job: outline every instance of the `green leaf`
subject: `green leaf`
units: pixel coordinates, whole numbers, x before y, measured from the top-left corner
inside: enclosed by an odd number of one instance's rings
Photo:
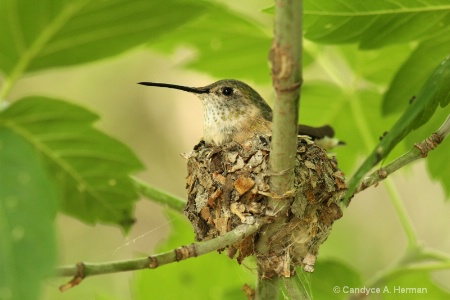
[[[395,300],[400,299],[422,300],[423,299],[450,299],[450,292],[444,290],[432,280],[430,274],[423,272],[410,272],[391,278],[388,282],[384,283],[380,288],[384,299],[388,300],[391,299]]]
[[[305,37],[314,41],[324,43],[347,43],[358,42],[361,48],[376,48],[395,43],[401,43],[433,37],[437,37],[448,34],[448,25],[450,21],[450,3],[446,0],[432,0],[422,1],[400,0],[395,1],[385,0],[371,1],[349,0],[325,1],[305,0],[304,17]]]
[[[281,285],[280,294],[279,298],[287,300],[306,299],[313,299],[312,294],[310,282],[310,278],[309,273],[303,272],[300,268],[297,275],[292,277],[286,278],[285,277],[281,278]]]
[[[270,71],[267,63],[268,52],[271,42],[271,37],[264,33],[259,25],[249,22],[248,18],[240,15],[219,4],[203,3],[208,12],[177,30],[171,33],[158,43],[150,46],[164,52],[174,51],[177,47],[185,45],[195,48],[196,57],[187,62],[185,66],[189,68],[205,72],[219,78],[234,78],[247,79],[262,83],[270,82]]]
[[[45,159],[48,164],[61,192],[61,207],[64,212],[88,223],[101,222],[119,224],[127,229],[133,221],[132,214],[137,195],[129,175],[132,171],[141,169],[142,165],[132,152],[125,145],[93,128],[92,123],[99,117],[81,107],[61,101],[44,97],[28,97],[14,103],[0,114],[0,127],[8,128],[28,141]]]
[[[407,106],[410,99],[418,93],[420,88],[426,80],[432,73],[435,68],[444,58],[450,54],[450,35],[445,35],[438,38],[434,38],[420,43],[418,47],[412,53],[397,72],[389,88],[384,97],[382,109],[384,114],[389,114],[402,111]]]
[[[56,213],[57,201],[56,187],[49,177],[34,148],[25,139],[8,129],[0,127],[0,263],[0,299],[15,299],[20,300],[39,299],[41,282],[53,273],[56,260],[56,245],[54,227],[54,218]]]
[[[49,68],[83,63],[118,54],[130,48],[158,38],[164,34],[181,26],[191,19],[200,15],[203,10],[201,5],[179,0],[152,1],[140,0],[129,1],[123,0],[94,1],[82,0],[49,0],[41,1],[19,0],[2,0],[0,6],[0,68],[10,76],[14,77],[26,72]]]
[[[450,100],[450,57],[443,61],[426,82],[421,89],[417,97],[405,111],[401,117],[383,138],[372,153],[364,162],[350,181],[347,196],[351,195],[364,175],[382,159],[388,155],[392,149],[412,131],[424,125],[433,115],[438,105],[442,107],[447,106]],[[437,128],[430,133],[431,135]]]
[[[310,276],[310,281],[312,293],[312,299],[328,299],[333,300],[344,299],[348,299],[349,294],[345,292],[344,287],[359,287],[363,286],[361,275],[344,263],[332,260],[328,260],[322,261],[320,260],[316,262],[314,272]],[[298,272],[303,272],[302,270],[298,270]]]
[[[429,154],[426,161],[427,163],[427,167],[432,178],[439,181],[443,187],[448,200],[450,198],[450,182],[448,178],[448,174],[450,174],[450,161],[448,158],[448,149],[450,149],[450,142],[447,138],[436,150]]]
[[[333,49],[342,53],[345,58],[345,60],[352,72],[352,76],[362,82],[367,86],[368,84],[378,86],[383,89],[388,85],[404,61],[408,59],[408,54],[413,50],[411,46],[406,44],[400,44],[398,45],[392,45],[379,49],[362,51],[355,45],[350,45],[334,46]],[[438,62],[433,65],[433,69],[437,64]]]
[[[139,300],[148,299],[156,296],[160,299],[195,299],[200,300],[219,299],[248,299],[241,289],[245,283],[251,285],[254,283],[256,274],[247,268],[255,268],[246,261],[242,264],[246,266],[239,266],[237,262],[228,258],[225,254],[209,253],[209,254],[186,260],[176,264],[170,264],[154,270],[136,273],[135,278],[135,292],[133,299]],[[159,247],[158,251],[168,251],[182,245],[191,244],[194,238],[192,226],[187,221],[185,217],[177,213],[168,210],[167,213],[172,228],[169,240]]]

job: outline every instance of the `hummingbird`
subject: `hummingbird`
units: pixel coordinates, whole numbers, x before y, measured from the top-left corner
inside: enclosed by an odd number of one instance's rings
[[[255,90],[245,83],[237,80],[229,79],[224,79],[203,87],[191,87],[165,83],[151,82],[138,82],[142,85],[168,88],[180,90],[195,94],[201,100],[204,111],[204,121],[203,140],[209,144],[214,144],[218,146],[233,141],[242,144],[256,133],[271,135],[272,129],[272,110],[265,100]],[[298,127],[298,134],[308,136],[312,139],[320,146],[326,149],[340,143],[333,140],[334,130],[328,125],[320,127],[313,127],[299,124]]]

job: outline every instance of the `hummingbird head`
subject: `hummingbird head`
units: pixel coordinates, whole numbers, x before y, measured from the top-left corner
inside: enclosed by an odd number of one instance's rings
[[[272,110],[260,95],[256,91],[246,84],[240,81],[227,79],[218,81],[204,87],[189,87],[164,83],[144,82],[138,83],[143,85],[150,86],[164,87],[181,90],[193,93],[201,100],[204,110],[204,137],[205,142],[213,143],[219,145],[234,140],[243,140],[249,137],[255,132],[270,133],[270,125],[272,117]]]
[[[230,113],[232,117],[237,114],[245,114],[246,111],[250,109],[256,109],[262,118],[269,120],[271,120],[272,116],[271,109],[262,97],[252,88],[248,85],[240,81],[236,80],[227,79],[225,80],[221,80],[199,89],[207,91],[196,95],[200,98],[204,107],[205,111],[209,109],[213,111],[219,110],[222,116],[222,110],[226,114]]]

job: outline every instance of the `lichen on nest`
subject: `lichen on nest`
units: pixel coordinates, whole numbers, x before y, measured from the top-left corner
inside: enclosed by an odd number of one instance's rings
[[[243,144],[232,142],[219,146],[200,143],[191,152],[184,155],[187,160],[188,172],[186,185],[188,193],[188,201],[184,211],[192,224],[198,241],[208,240],[230,231],[241,224],[252,224],[259,218],[268,223],[277,217],[267,211],[267,197],[272,196],[269,183],[271,173],[269,167],[270,145],[270,136],[257,135]],[[319,247],[329,235],[333,222],[343,216],[339,204],[347,188],[344,175],[338,168],[335,157],[328,158],[327,152],[305,137],[299,137],[296,158],[293,196],[279,200],[288,201],[290,206],[286,223],[271,239],[270,251],[263,254],[258,252],[255,246],[264,227],[258,232],[246,238],[241,242],[227,247],[228,255],[233,258],[238,251],[237,259],[240,264],[246,256],[255,255],[264,272],[265,277],[293,275],[295,267],[301,265],[307,255],[316,257]]]

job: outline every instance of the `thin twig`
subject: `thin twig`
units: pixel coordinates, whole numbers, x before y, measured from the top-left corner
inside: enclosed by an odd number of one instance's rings
[[[363,179],[355,191],[355,194],[360,192],[378,183],[386,178],[391,174],[408,164],[418,159],[426,157],[430,151],[436,148],[448,135],[450,131],[450,114],[446,120],[443,124],[437,131],[421,142],[416,144],[406,153],[386,166],[379,169]]]
[[[139,194],[147,198],[151,199],[155,202],[165,205],[177,211],[182,212],[186,205],[186,201],[176,196],[170,194],[164,191],[162,191],[152,186],[140,179],[135,177],[131,177]]]
[[[221,249],[240,241],[257,231],[264,223],[262,220],[257,220],[253,225],[245,224],[241,225],[223,235],[211,240],[199,243],[193,243],[187,246],[182,246],[171,251],[146,257],[121,261],[102,263],[85,263],[81,262],[74,265],[64,266],[57,269],[58,276],[73,276],[73,279],[66,284],[60,287],[60,291],[65,291],[79,284],[84,279],[89,276],[147,269],[154,269],[173,262],[178,262],[190,258],[199,256],[216,250]]]

